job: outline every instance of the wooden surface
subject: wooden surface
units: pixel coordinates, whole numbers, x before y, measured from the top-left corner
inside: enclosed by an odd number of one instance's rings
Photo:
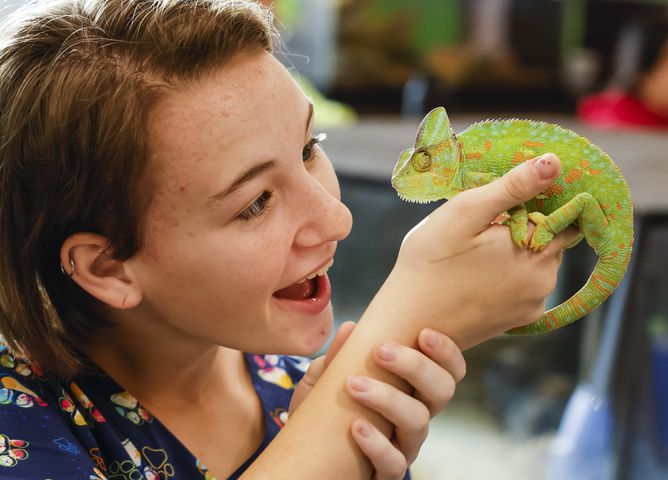
[[[551,122],[573,130],[600,146],[616,161],[630,188],[634,201],[636,212],[640,214],[668,214],[668,132],[632,131],[605,131],[591,128],[568,116],[531,114],[521,117]],[[389,182],[392,169],[401,150],[412,145],[420,119],[366,118],[350,128],[327,130],[328,138],[324,146],[338,173],[356,175]],[[483,115],[463,114],[452,114],[451,118],[455,131],[460,132],[472,123],[490,118]],[[501,115],[492,118],[506,118]]]

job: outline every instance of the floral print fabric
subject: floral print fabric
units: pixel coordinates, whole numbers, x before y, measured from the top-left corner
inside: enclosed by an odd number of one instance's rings
[[[198,460],[128,392],[103,373],[86,373],[65,384],[35,365],[18,360],[0,343],[0,478],[16,480],[50,479],[67,480],[153,480],[210,479],[214,478]],[[285,423],[290,400],[295,384],[302,378],[309,361],[296,357],[246,354],[247,365],[265,413],[265,436],[258,450],[230,479],[237,478],[261,452]]]

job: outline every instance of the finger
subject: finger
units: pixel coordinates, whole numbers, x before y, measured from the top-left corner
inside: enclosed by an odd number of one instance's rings
[[[379,480],[400,480],[404,478],[408,465],[406,458],[395,445],[372,425],[364,419],[356,419],[352,425],[352,435],[354,440],[360,449],[369,460],[376,471],[374,479]]]
[[[461,350],[451,338],[444,334],[433,329],[425,328],[420,333],[418,337],[418,346],[422,352],[444,369],[451,375],[457,384],[466,376],[466,364],[465,359]]]
[[[559,175],[561,171],[561,166],[559,158],[550,152],[532,160],[523,163],[514,168],[498,179],[486,185],[465,191],[453,198],[464,211],[475,212],[475,215],[463,215],[458,218],[461,223],[459,227],[470,233],[478,233],[488,228],[490,224],[502,212],[531,199],[546,189]]]
[[[326,368],[331,362],[334,358],[342,346],[349,337],[352,332],[356,326],[355,322],[350,321],[346,321],[341,324],[335,336],[330,345],[326,354],[324,367]]]
[[[382,343],[374,352],[374,358],[381,367],[393,373],[407,381],[415,390],[413,395],[425,405],[431,416],[435,415],[447,405],[454,395],[457,379],[463,378],[465,371],[465,363],[461,352],[451,340],[439,333],[432,330],[424,333],[434,333],[434,347],[420,346],[420,350],[424,347],[425,352],[400,345],[389,342]],[[430,336],[422,333],[417,339],[424,344]],[[434,355],[434,360],[426,355]]]
[[[289,414],[292,414],[299,406],[309,393],[326,368],[324,356],[320,356],[311,362],[311,363],[305,374],[295,388],[289,406]]]
[[[395,426],[395,436],[400,449],[406,458],[411,461],[416,457],[422,444],[426,438],[429,428],[430,412],[425,404],[416,398],[388,384],[365,377],[359,377],[351,376],[346,383],[346,388],[349,394],[359,403],[380,414]]]
[[[553,239],[550,243],[554,243],[556,249],[562,250],[573,243],[581,234],[580,230],[576,225],[571,225]]]

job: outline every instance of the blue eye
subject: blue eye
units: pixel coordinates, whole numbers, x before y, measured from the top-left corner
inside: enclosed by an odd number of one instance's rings
[[[312,160],[314,157],[314,147],[319,144],[327,138],[326,133],[321,133],[312,137],[309,141],[304,147],[302,151],[302,160],[305,162]]]
[[[266,209],[268,203],[273,193],[269,191],[264,191],[250,206],[240,213],[237,217],[240,220],[244,221],[248,221],[258,217],[264,213]]]

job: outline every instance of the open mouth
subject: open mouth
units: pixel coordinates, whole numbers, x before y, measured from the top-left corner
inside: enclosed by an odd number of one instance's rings
[[[293,300],[302,300],[315,297],[317,290],[317,283],[315,278],[311,279],[307,279],[293,284],[274,293],[274,297]]]
[[[326,276],[327,272],[333,263],[333,259],[317,271],[310,274],[305,278],[275,292],[273,296],[277,298],[292,300],[303,300],[315,298],[319,292],[319,287],[322,283],[322,277]]]

